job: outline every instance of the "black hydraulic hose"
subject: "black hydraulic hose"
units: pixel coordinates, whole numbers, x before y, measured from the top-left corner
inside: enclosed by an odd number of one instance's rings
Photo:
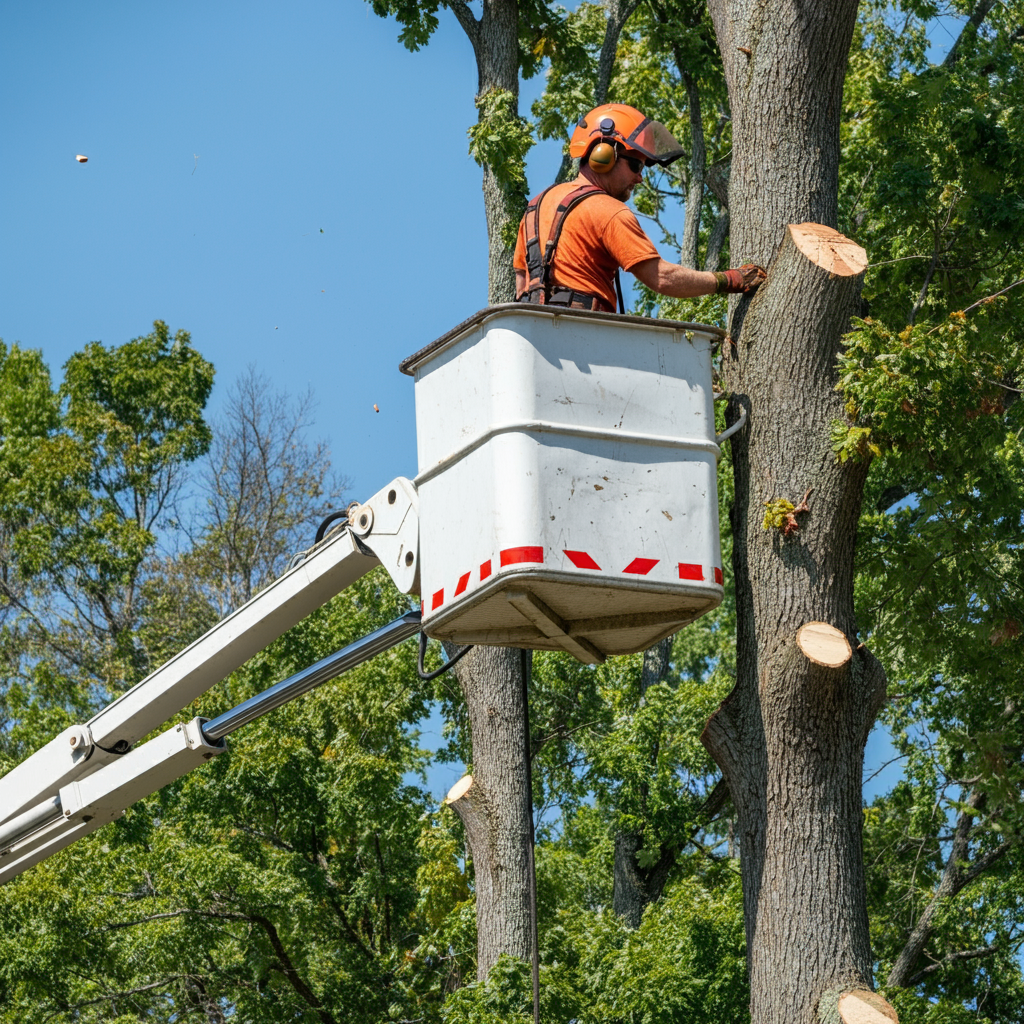
[[[417,671],[420,679],[428,681],[436,678],[449,670],[466,654],[476,645],[467,645],[450,658],[441,668],[429,673],[425,671],[424,660],[428,639],[425,633],[421,631],[420,635]]]
[[[318,544],[323,538],[329,525],[334,522],[340,519],[347,519],[347,510],[336,511],[328,515],[320,524],[316,532],[314,544]]]

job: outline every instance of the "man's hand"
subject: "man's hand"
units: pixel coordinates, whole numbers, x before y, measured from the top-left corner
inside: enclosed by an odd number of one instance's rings
[[[715,273],[717,285],[715,290],[715,294],[728,293],[747,293],[751,292],[761,285],[766,278],[766,271],[759,266],[751,263],[746,263],[737,268]]]

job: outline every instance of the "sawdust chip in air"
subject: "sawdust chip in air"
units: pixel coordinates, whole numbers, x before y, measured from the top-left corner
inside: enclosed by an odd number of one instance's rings
[[[89,161],[87,155],[77,154],[75,158],[77,162],[83,164]]]

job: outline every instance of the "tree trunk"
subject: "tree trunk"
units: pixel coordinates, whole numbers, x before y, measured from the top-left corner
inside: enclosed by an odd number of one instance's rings
[[[466,700],[470,719],[473,772],[472,786],[466,798],[451,803],[466,825],[467,837],[474,864],[476,887],[478,977],[482,980],[502,953],[529,960],[532,949],[530,908],[532,799],[527,791],[528,770],[525,740],[524,680],[529,678],[531,659],[529,653],[515,649],[479,647],[461,661],[455,670]],[[478,101],[492,89],[519,96],[518,0],[485,0],[479,21],[464,0],[455,0],[450,6],[473,45],[478,71]],[[515,232],[526,206],[526,194],[503,187],[492,166],[483,166],[483,190],[488,239],[488,305],[515,300],[514,250]]]
[[[607,12],[606,28],[598,63],[594,102],[595,107],[604,104],[607,100],[620,35],[626,23],[639,5],[639,0],[604,0],[603,4]]]
[[[687,92],[691,137],[691,157],[687,191],[683,239],[681,244],[680,263],[691,269],[698,269],[697,253],[704,192],[706,168],[706,146],[704,137],[700,95],[699,90],[692,76],[680,66],[681,76]],[[679,65],[680,59],[677,54],[676,60]]]
[[[796,632],[808,621],[825,622],[854,637],[853,555],[866,463],[838,463],[830,445],[830,424],[845,418],[834,365],[841,337],[848,329],[865,266],[834,265],[828,230],[817,231],[819,250],[805,244],[817,230],[789,231],[786,226],[805,221],[834,228],[837,216],[839,124],[843,86],[857,0],[771,0],[755,6],[736,0],[709,0],[730,93],[734,145],[729,188],[732,263],[750,260],[769,266],[769,279],[752,299],[733,300],[723,368],[731,392],[729,419],[745,406],[751,423],[733,438],[735,501],[731,512],[737,609],[737,685],[705,728],[704,742],[726,776],[737,812],[753,1017],[760,1024],[804,1024],[836,1018],[838,1000],[846,991],[873,987],[862,850],[861,777],[864,745],[885,693],[885,673],[864,647],[837,669],[814,664],[796,647]],[[764,503],[786,498],[794,505],[811,488],[810,510],[799,515],[797,531],[764,530]]]
[[[528,796],[523,678],[529,678],[532,653],[515,649],[477,647],[454,668],[466,698],[470,722],[473,765],[472,784],[467,787],[464,779],[449,794],[449,803],[463,821],[474,868],[478,936],[477,943],[477,977],[482,980],[502,953],[528,961],[532,951],[530,904],[531,878],[530,873],[532,800]]]
[[[456,0],[450,6],[473,45],[478,73],[477,102],[494,89],[509,93],[518,101],[519,81],[518,0],[484,0],[480,20],[476,19],[465,0]],[[489,246],[488,281],[488,304],[515,301],[515,277],[512,263],[516,229],[525,209],[526,196],[523,190],[509,188],[502,184],[494,168],[485,164],[483,168],[483,194]],[[509,113],[518,114],[517,105]],[[485,118],[481,108],[480,121]]]

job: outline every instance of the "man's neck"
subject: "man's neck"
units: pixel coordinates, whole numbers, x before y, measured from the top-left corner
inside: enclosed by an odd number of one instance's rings
[[[601,176],[594,172],[590,165],[580,167],[578,178],[581,178],[607,192],[607,188],[605,187],[605,183],[601,180]]]

